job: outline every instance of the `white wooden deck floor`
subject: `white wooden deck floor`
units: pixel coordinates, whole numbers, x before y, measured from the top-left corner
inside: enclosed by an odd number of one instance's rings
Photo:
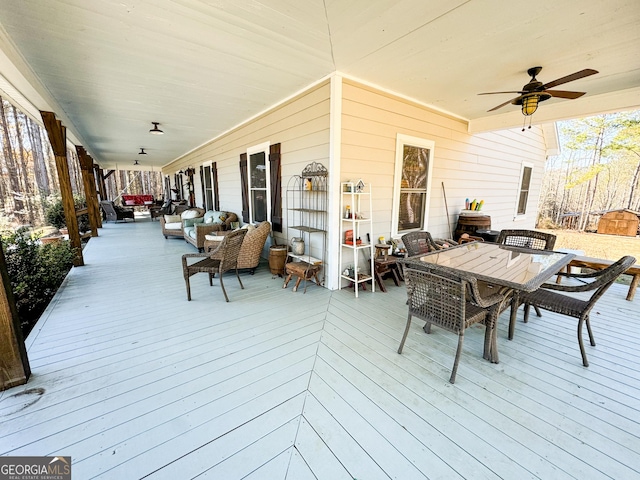
[[[494,365],[482,360],[482,328],[467,333],[456,385],[448,383],[457,338],[437,329],[428,337],[415,322],[402,356],[396,352],[406,319],[405,291],[389,282],[389,293],[363,292],[358,300],[349,290],[331,292],[310,284],[306,294],[282,288],[282,279],[272,277],[265,265],[253,276],[243,274],[244,291],[231,275],[226,282],[231,301],[227,305],[217,283],[210,288],[205,275],[192,277],[193,302],[187,302],[179,256],[195,249],[179,239],[163,239],[158,223],[140,219],[134,224],[107,224],[85,249],[86,267],[74,268],[27,342],[33,375],[28,384],[0,394],[0,455],[71,455],[74,479],[138,479],[354,479],[625,479],[640,478],[640,315],[637,301],[625,302],[626,287],[614,285],[597,307],[592,320],[598,347],[587,347],[591,366],[583,368],[575,336],[575,321],[545,312],[543,318],[518,324],[514,341],[506,341],[506,315],[501,318],[499,344],[501,364]]]

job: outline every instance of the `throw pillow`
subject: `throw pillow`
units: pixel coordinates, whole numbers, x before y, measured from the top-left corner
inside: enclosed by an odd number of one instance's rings
[[[182,219],[191,219],[195,218],[199,216],[199,214],[198,210],[192,209],[184,211],[181,215],[182,215]]]
[[[179,215],[164,215],[165,222],[167,223],[171,223],[180,222],[181,220],[181,216]]]

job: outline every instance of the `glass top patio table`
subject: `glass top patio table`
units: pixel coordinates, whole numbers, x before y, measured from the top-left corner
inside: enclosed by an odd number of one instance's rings
[[[429,265],[438,269],[469,273],[479,280],[512,289],[528,292],[535,291],[543,283],[567,265],[576,256],[570,253],[542,250],[533,250],[485,242],[471,242],[421,255],[405,258],[398,261],[408,267],[420,269]]]

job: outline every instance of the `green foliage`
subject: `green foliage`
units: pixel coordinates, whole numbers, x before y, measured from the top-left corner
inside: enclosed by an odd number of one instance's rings
[[[66,222],[61,196],[54,196],[53,198],[45,201],[45,219],[48,224],[59,229],[65,227],[66,227]],[[90,230],[89,218],[87,214],[83,214],[78,217],[78,226],[80,232],[85,232]],[[86,208],[86,201],[84,197],[76,194],[74,198],[75,209]]]
[[[27,335],[58,289],[73,264],[74,252],[69,243],[65,241],[52,244],[42,245],[36,240],[32,238],[26,229],[20,229],[15,233],[2,236],[2,244],[5,254],[8,274],[22,327],[23,335]]]

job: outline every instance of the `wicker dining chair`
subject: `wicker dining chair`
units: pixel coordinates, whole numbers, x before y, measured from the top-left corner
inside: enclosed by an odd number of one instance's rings
[[[553,250],[556,240],[556,236],[552,234],[533,230],[516,229],[508,230],[509,229],[501,231],[496,242],[499,244],[526,248],[540,250]]]
[[[428,231],[417,231],[404,234],[401,238],[408,256],[412,256],[429,253],[444,248],[447,246],[456,245],[456,241],[444,239],[434,239]]]
[[[429,335],[432,324],[458,335],[458,344],[450,379],[450,383],[454,384],[462,349],[465,329],[480,322],[485,325],[484,351],[483,357],[498,364],[498,356],[495,332],[500,304],[503,299],[503,295],[495,294],[486,298],[480,297],[474,277],[453,274],[448,272],[407,268],[404,273],[408,297],[408,319],[398,351],[401,355],[410,327],[413,316],[426,321],[424,331]]]
[[[504,245],[513,246],[538,250],[553,250],[556,240],[556,236],[552,234],[534,230],[518,229],[507,229],[501,231],[495,243]],[[519,292],[515,291],[512,296],[510,318],[510,326],[508,334],[509,341],[513,339],[515,327],[515,321],[518,309],[522,303]],[[540,317],[540,311],[535,307],[537,313]],[[525,319],[525,323],[529,320]]]
[[[543,284],[541,288],[534,292],[523,294],[521,299],[525,306],[525,320],[527,319],[531,305],[550,311],[578,319],[577,336],[584,366],[589,367],[582,336],[582,326],[586,323],[591,346],[595,346],[589,315],[595,304],[616,279],[620,275],[635,263],[636,259],[631,256],[624,256],[607,268],[593,273],[579,274],[573,274],[562,272],[558,275],[581,280],[590,279],[594,281],[577,285],[562,285],[553,283]],[[586,300],[556,293],[550,290],[569,292],[584,292],[593,291],[592,295]]]
[[[236,276],[242,289],[244,288],[238,272],[238,257],[247,229],[241,229],[228,234],[217,248],[211,252],[207,253],[201,253],[183,254],[182,259],[183,274],[185,280],[188,300],[191,301],[190,282],[189,278],[197,273],[208,273],[210,285],[213,285],[213,278],[218,272],[220,285],[224,294],[226,301],[229,302],[229,298],[225,289],[223,281],[223,274],[228,271],[235,270]],[[199,258],[203,259],[192,264],[188,264],[188,259]]]

